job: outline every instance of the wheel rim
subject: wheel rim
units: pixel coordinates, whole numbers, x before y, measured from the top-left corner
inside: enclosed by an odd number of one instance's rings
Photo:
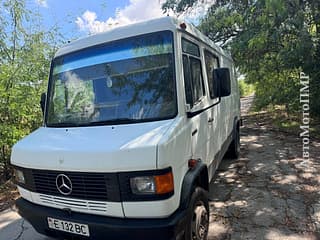
[[[199,201],[194,210],[192,219],[191,228],[192,240],[205,240],[207,235],[209,224],[209,217],[208,212],[203,203]]]

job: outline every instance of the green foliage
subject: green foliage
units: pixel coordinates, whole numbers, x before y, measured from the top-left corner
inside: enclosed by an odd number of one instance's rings
[[[250,95],[254,93],[255,89],[254,91],[254,85],[252,84],[246,83],[246,81],[242,79],[238,81],[239,86],[240,94],[241,97],[245,97]]]
[[[242,0],[216,0],[206,15],[201,21],[199,26],[200,30],[224,47],[230,49],[237,65],[242,73],[246,75],[246,81],[255,84],[258,107],[277,104],[284,104],[289,112],[299,111],[299,71],[303,71],[311,77],[310,84],[311,96],[311,114],[320,116],[320,110],[320,70],[319,66],[320,58],[320,1],[316,0],[258,0],[254,1]],[[185,11],[186,8],[195,6],[194,4],[203,1],[179,1],[171,0],[163,5],[164,10],[172,9],[177,12]]]
[[[178,13],[181,12],[185,11],[186,9],[190,7],[198,1],[196,0],[182,0],[178,1],[174,0],[167,0],[162,6],[163,10],[166,12],[172,9],[173,10]]]
[[[0,71],[0,176],[1,178],[1,170],[5,176],[2,177],[8,178],[10,174],[9,167],[9,161],[12,145],[20,139],[41,125],[42,121],[42,114],[39,106],[40,94],[45,91],[47,83],[47,79],[50,61],[53,55],[54,49],[51,44],[54,31],[50,33],[39,30],[37,25],[28,29],[22,24],[26,21],[33,21],[31,17],[31,12],[25,9],[25,4],[24,0],[8,0],[6,1],[0,1]]]
[[[286,71],[278,73],[270,73],[263,77],[263,81],[257,81],[255,85],[257,90],[255,91],[256,97],[255,104],[258,109],[264,108],[268,106],[284,105],[287,112],[293,112],[299,108],[299,91],[300,93],[299,73],[293,74],[291,71],[285,72]]]

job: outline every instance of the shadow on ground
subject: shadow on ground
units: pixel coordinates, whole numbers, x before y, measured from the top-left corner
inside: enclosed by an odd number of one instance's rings
[[[257,117],[245,117],[245,126],[241,130],[241,157],[237,160],[224,159],[217,172],[216,177],[210,184],[210,205],[211,209],[209,236],[209,240],[220,239],[274,239],[285,240],[320,239],[320,178],[319,174],[320,166],[320,160],[319,143],[312,143],[310,150],[310,159],[304,162],[302,158],[302,150],[301,139],[295,136],[277,132],[260,123]]]

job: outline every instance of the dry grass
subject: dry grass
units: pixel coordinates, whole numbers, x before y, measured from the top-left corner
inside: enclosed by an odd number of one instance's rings
[[[262,111],[256,112],[250,112],[249,116],[256,117],[257,121],[265,125],[267,125],[271,128],[275,130],[295,135],[300,135],[301,132],[300,125],[302,125],[302,115],[298,113],[288,114],[284,109],[284,107],[280,106],[274,106],[276,107],[266,109]],[[310,135],[311,139],[315,139],[320,140],[320,119],[314,118],[310,118]]]
[[[17,198],[19,197],[19,194],[15,185],[11,180],[9,180],[0,185],[0,211],[2,211],[12,206]]]

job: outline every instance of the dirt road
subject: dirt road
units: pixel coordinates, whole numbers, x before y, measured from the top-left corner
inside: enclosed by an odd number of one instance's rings
[[[298,132],[296,136],[277,132],[269,128],[268,124],[264,124],[264,119],[268,117],[262,115],[254,116],[246,116],[253,97],[242,99],[244,116],[244,126],[241,130],[241,157],[236,161],[224,160],[221,165],[215,181],[211,183],[210,196],[210,203],[211,211],[209,240],[222,239],[233,240],[242,239],[305,240],[320,239],[320,142],[311,142],[310,149],[310,159],[304,163],[302,157],[302,144]]]
[[[209,240],[225,239],[230,240],[246,239],[251,240],[311,240],[320,239],[320,142],[312,142],[310,152],[311,156],[308,162],[302,165],[302,154],[301,139],[297,136],[289,135],[277,132],[271,129],[264,122],[265,116],[244,116],[244,126],[241,130],[241,156],[237,162],[225,159],[217,173],[216,178],[210,185],[210,203],[211,211]],[[27,239],[38,240],[50,239],[35,232],[33,228],[27,222],[23,220],[12,210],[0,213],[0,239],[9,240]],[[254,96],[242,99],[243,113],[247,113]]]

